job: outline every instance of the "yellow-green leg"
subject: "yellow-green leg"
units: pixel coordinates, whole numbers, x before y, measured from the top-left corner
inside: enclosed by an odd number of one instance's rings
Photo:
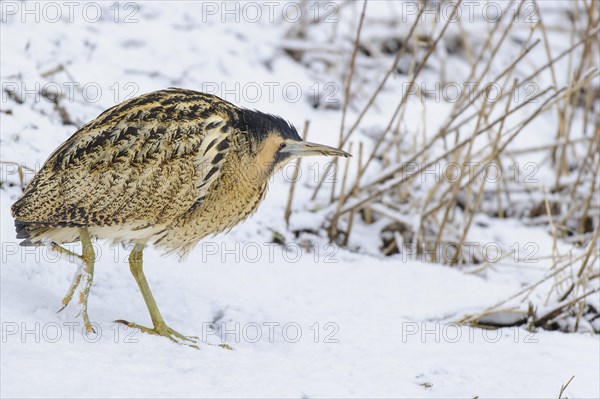
[[[79,259],[82,263],[78,269],[70,287],[62,301],[63,306],[58,312],[62,311],[70,302],[77,288],[83,281],[83,288],[79,294],[79,299],[78,303],[86,332],[95,332],[89,319],[87,308],[88,299],[93,280],[94,267],[95,261],[95,254],[89,233],[87,228],[80,228],[79,233],[83,248],[82,255],[76,254],[54,243],[52,244],[52,248],[58,252]]]
[[[136,328],[143,332],[150,334],[164,336],[177,343],[181,344],[185,344],[193,347],[199,349],[197,342],[197,337],[189,337],[182,334],[173,329],[166,324],[161,314],[155,301],[143,271],[143,264],[142,255],[144,246],[140,244],[136,244],[129,257],[129,261],[130,269],[136,281],[148,309],[153,324],[153,328],[146,327],[130,322],[123,320],[115,320],[120,323],[132,328]]]
[[[88,333],[94,331],[91,325],[88,314],[87,309],[89,292],[92,286],[95,261],[95,254],[90,236],[88,230],[85,228],[80,228],[79,230],[83,248],[82,255],[84,263],[84,269],[81,275],[81,280],[84,285],[82,290],[79,294],[79,305],[85,328]]]

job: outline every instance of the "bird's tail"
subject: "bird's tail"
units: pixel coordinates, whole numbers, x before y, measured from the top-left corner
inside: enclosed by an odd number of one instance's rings
[[[27,222],[15,219],[16,239],[24,239],[20,243],[21,246],[33,246],[42,244],[42,240],[36,240],[35,238],[39,237],[49,230],[49,227],[45,225],[29,222]]]

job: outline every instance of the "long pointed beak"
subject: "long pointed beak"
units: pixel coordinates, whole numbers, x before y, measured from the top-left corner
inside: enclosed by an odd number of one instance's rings
[[[298,142],[290,142],[286,142],[286,147],[281,150],[282,153],[287,153],[293,158],[309,156],[334,156],[351,157],[351,154],[339,149],[332,147],[316,143],[302,141]]]

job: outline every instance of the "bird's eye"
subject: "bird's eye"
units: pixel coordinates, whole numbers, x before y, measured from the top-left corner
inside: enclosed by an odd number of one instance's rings
[[[279,149],[281,150],[285,148],[286,147],[286,143],[281,143]]]

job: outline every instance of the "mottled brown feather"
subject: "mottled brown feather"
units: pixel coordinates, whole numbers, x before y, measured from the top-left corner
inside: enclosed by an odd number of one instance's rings
[[[297,136],[295,129],[279,118],[240,108],[215,96],[183,89],[169,89],[143,95],[112,107],[84,126],[55,150],[12,208],[20,238],[27,238],[26,243],[36,243],[46,238],[60,243],[78,239],[76,227],[86,226],[94,236],[120,241],[153,242],[169,251],[187,252],[203,237],[229,229],[253,213],[265,194],[269,177],[273,170],[274,153],[282,140],[281,133]]]

